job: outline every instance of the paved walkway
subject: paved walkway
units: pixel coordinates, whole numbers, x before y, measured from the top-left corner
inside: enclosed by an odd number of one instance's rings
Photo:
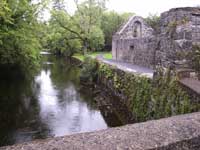
[[[110,65],[114,66],[121,70],[128,72],[134,73],[146,76],[146,77],[153,78],[153,76],[154,70],[152,69],[146,68],[141,66],[130,64],[132,63],[127,63],[114,60],[109,60],[102,57],[104,56],[98,56],[97,58],[98,60]]]
[[[104,56],[100,55],[98,56],[97,57],[98,60],[110,65],[114,66],[121,70],[128,72],[139,74],[146,76],[150,78],[154,78],[153,77],[154,70],[140,66],[131,64],[132,63],[127,63],[114,60],[109,60],[102,57]],[[182,84],[196,92],[196,93],[200,95],[200,81],[190,78],[184,78],[180,80],[180,84],[181,82]]]
[[[184,78],[180,80],[180,84],[181,82],[182,84],[196,92],[196,93],[200,95],[200,81],[190,78]]]

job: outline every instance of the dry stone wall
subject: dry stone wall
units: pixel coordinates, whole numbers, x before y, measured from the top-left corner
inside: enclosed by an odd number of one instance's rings
[[[139,65],[151,68],[153,68],[157,65],[160,65],[166,67],[172,66],[177,67],[184,67],[188,65],[189,60],[182,54],[186,54],[192,50],[193,45],[200,45],[200,8],[194,7],[187,7],[185,8],[175,8],[161,14],[159,24],[158,32],[154,31],[141,17],[136,16],[131,18],[113,37],[113,46],[112,48],[113,58],[120,61],[130,62]]]
[[[199,45],[200,43],[200,8],[176,8],[161,14],[160,23],[160,32],[157,36],[158,43],[159,43],[158,47],[158,51],[156,51],[157,64],[160,64],[166,67],[170,65],[171,66],[180,67],[178,66],[182,65],[185,61],[186,65],[189,60],[187,60],[187,57],[181,55],[186,54],[192,50],[193,45]]]
[[[128,23],[124,25],[124,27],[119,30],[113,38],[113,49],[112,47],[113,58],[118,60],[120,61],[129,62],[151,68],[154,64],[154,52],[156,40],[155,36],[153,34],[153,29],[149,26],[146,23],[141,17],[136,16],[131,18]]]
[[[138,39],[121,39],[117,40],[117,47],[115,52],[113,52],[113,57],[115,54],[115,59],[117,59],[121,61],[134,63],[135,64],[140,65],[151,68],[154,64],[155,57],[154,52],[156,39],[154,38],[142,38]]]

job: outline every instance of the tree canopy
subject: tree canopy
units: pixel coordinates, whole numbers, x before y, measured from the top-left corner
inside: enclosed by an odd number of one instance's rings
[[[112,36],[123,22],[132,14],[128,13],[124,14],[118,14],[115,12],[108,12],[105,7],[106,0],[86,0],[80,3],[76,0],[74,0],[77,9],[72,16],[65,7],[62,0],[55,0],[53,10],[51,11],[52,17],[49,22],[49,26],[51,30],[49,42],[49,46],[53,47],[52,51],[56,53],[62,53],[66,54],[70,53],[70,56],[74,52],[81,51],[85,53],[88,51],[99,51],[105,49],[105,45],[109,45],[111,47]],[[55,30],[53,29],[58,28]]]
[[[39,51],[41,47],[40,44],[38,34],[40,31],[38,30],[39,22],[37,18],[41,8],[42,8],[43,3],[32,4],[34,3],[30,0],[22,0],[18,1],[14,0],[1,0],[0,5],[0,65],[2,66],[3,65],[18,67],[21,69],[27,69],[31,68],[37,64],[39,57]]]
[[[84,52],[85,54],[89,51],[99,51],[104,50],[107,46],[107,49],[111,50],[112,36],[123,22],[132,14],[127,13],[125,14],[119,14],[115,12],[111,12],[107,11],[105,5],[107,0],[86,0],[79,2],[78,0],[74,0],[76,10],[73,14],[69,13],[65,6],[64,0],[37,0],[39,1],[31,0],[1,0],[0,3],[0,66],[15,67],[26,71],[27,70],[33,68],[38,64],[40,56],[39,53],[41,49],[50,49],[53,53],[68,56],[72,56],[76,52]],[[50,1],[53,6],[50,10],[51,14],[51,18],[46,22],[39,20],[40,13]]]

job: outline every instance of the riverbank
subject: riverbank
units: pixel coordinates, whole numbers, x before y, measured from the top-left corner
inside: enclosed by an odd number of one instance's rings
[[[104,91],[107,91],[107,93],[113,93],[114,97],[118,97],[117,101],[118,100],[125,104],[125,105],[132,113],[135,122],[140,122],[149,120],[163,118],[183,114],[195,112],[199,111],[200,109],[196,102],[197,101],[191,93],[186,90],[181,86],[179,81],[176,76],[176,70],[171,70],[169,69],[163,70],[163,68],[159,68],[155,71],[146,69],[139,66],[129,64],[118,62],[113,61],[115,60],[107,60],[101,57],[97,57],[96,60],[91,58],[92,60],[83,63],[84,77],[84,82],[94,81],[100,86],[104,87]],[[88,76],[90,79],[86,80]],[[94,77],[94,79],[90,78]]]
[[[88,53],[85,57],[83,54],[78,54],[78,53],[73,55],[72,57],[77,59],[83,62],[86,56],[87,57],[88,56],[95,59],[98,55],[100,55],[107,59],[112,59],[112,53],[110,52],[92,52]]]
[[[182,97],[185,102],[187,99],[183,98],[182,93],[177,86],[173,87],[169,86],[168,83],[175,84],[169,80],[164,80],[164,86],[163,84],[163,80],[154,80],[143,75],[124,71],[110,64],[99,62],[98,67],[98,76],[97,85],[93,84],[93,86],[102,86],[101,88],[95,87],[95,98],[94,100],[101,111],[101,114],[109,120],[104,119],[109,125],[112,118],[114,117],[109,115],[114,112],[117,105],[121,105],[122,111],[129,110],[132,112],[131,117],[133,122],[126,122],[125,124],[133,123],[135,124],[98,131],[88,133],[84,133],[67,136],[52,138],[44,140],[38,140],[31,142],[5,147],[1,147],[0,150],[27,150],[31,149],[35,150],[42,149],[55,149],[59,150],[66,149],[127,149],[139,150],[137,149],[145,150],[149,149],[162,150],[166,149],[175,150],[183,149],[188,150],[198,150],[200,147],[199,143],[200,137],[200,124],[199,120],[200,114],[196,113],[176,116],[164,119],[156,120],[151,119],[157,119],[165,116],[166,110],[163,104],[167,103],[170,109],[167,111],[172,111],[178,109],[180,111],[184,111],[186,106],[191,106],[186,103],[182,103]],[[151,99],[151,88],[156,88],[151,86],[152,84],[161,90],[155,93],[158,99]],[[113,119],[115,120],[120,119],[121,123],[128,118],[123,119],[123,115]],[[107,95],[111,95],[112,105],[108,102]],[[179,96],[179,101],[172,99],[174,95]],[[121,125],[112,121],[112,126],[119,126]],[[158,112],[157,116],[151,117],[157,112],[149,113],[153,110]],[[90,93],[89,88],[83,87],[83,89]],[[136,123],[134,122],[142,122],[147,120],[151,120],[143,123]],[[167,97],[170,101],[163,101]],[[148,119],[146,114],[152,115]],[[124,106],[117,102],[123,102]],[[146,109],[148,105],[152,106],[148,109]],[[162,91],[167,89],[171,89],[168,91]],[[153,106],[157,106],[157,111]],[[157,81],[162,81],[162,82],[155,82]],[[163,95],[164,92],[167,95]],[[153,102],[159,102],[154,104]],[[187,111],[182,113],[188,113]],[[170,114],[171,116],[176,114]]]
[[[101,113],[101,111],[95,103],[94,97],[89,93],[84,92],[80,90],[81,87],[79,79],[80,68],[71,63],[70,59],[47,54],[43,54],[41,58],[41,66],[36,74],[32,74],[33,78],[25,80],[16,76],[12,76],[12,81],[7,74],[8,80],[0,79],[0,146],[12,145],[26,142],[30,142],[37,139],[43,139],[47,138],[74,134],[77,133],[89,132],[103,129],[107,129],[110,125],[106,123],[104,117]],[[112,124],[112,120],[107,121]]]

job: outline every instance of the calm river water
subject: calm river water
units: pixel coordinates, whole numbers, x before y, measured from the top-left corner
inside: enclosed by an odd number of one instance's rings
[[[13,80],[5,81],[4,80],[0,81],[0,146],[14,144],[37,139],[50,137],[67,135],[77,133],[105,129],[108,127],[99,109],[95,105],[93,101],[93,97],[88,94],[79,92],[80,85],[79,82],[79,68],[76,67],[69,64],[66,60],[49,55],[43,54],[42,66],[38,74],[34,78],[34,80],[27,81],[18,79],[17,76]]]

